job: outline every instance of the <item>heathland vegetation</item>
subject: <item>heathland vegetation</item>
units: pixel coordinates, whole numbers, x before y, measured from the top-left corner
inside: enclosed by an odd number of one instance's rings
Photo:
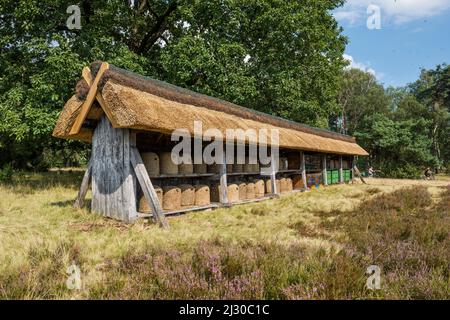
[[[201,212],[170,218],[170,230],[164,230],[153,224],[142,221],[130,226],[89,213],[89,209],[75,210],[72,206],[81,173],[52,173],[41,174],[14,174],[12,183],[0,185],[0,299],[13,298],[40,299],[76,298],[91,299],[101,298],[198,299],[358,299],[362,298],[377,299],[449,299],[450,223],[450,180],[443,178],[433,181],[370,179],[368,185],[359,184],[339,186],[286,196],[263,203],[246,205],[209,212]],[[381,270],[381,290],[368,290],[366,268],[376,264]],[[75,263],[81,270],[81,290],[71,290],[66,285],[68,267]]]

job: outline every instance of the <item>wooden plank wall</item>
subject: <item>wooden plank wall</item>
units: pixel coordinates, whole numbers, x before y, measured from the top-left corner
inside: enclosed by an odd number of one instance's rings
[[[137,218],[136,201],[136,178],[130,164],[130,134],[129,129],[114,129],[106,116],[103,116],[99,122],[94,132],[92,143],[92,211],[108,217],[118,219],[127,222],[132,222]]]

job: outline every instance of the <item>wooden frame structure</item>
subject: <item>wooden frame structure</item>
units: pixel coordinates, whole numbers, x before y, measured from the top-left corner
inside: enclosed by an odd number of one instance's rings
[[[271,155],[270,177],[272,194],[265,197],[252,200],[247,200],[232,204],[228,201],[227,186],[227,167],[225,163],[225,152],[219,174],[199,174],[172,176],[166,176],[170,178],[199,177],[218,178],[220,185],[220,203],[211,205],[188,208],[172,212],[164,212],[158,198],[151,179],[145,167],[136,143],[136,130],[113,128],[106,115],[103,115],[94,131],[92,155],[84,175],[78,195],[73,206],[79,208],[83,208],[88,188],[91,183],[93,196],[91,208],[93,212],[132,224],[136,219],[150,217],[163,228],[169,227],[166,216],[185,212],[209,209],[262,201],[271,198],[279,196],[280,192],[277,188],[276,178],[278,173],[297,173],[302,175],[304,190],[308,189],[306,181],[305,156],[303,151],[299,152],[301,166],[296,170],[286,170],[278,171],[278,159]],[[141,189],[154,214],[142,214],[137,211],[137,204],[136,197],[138,184]],[[259,173],[230,173],[230,175],[259,175]]]
[[[279,196],[277,181],[277,174],[292,174],[301,175],[302,190],[308,190],[306,152],[312,152],[321,157],[320,171],[323,177],[323,184],[328,186],[327,175],[327,154],[339,154],[339,182],[344,184],[343,163],[343,155],[351,155],[352,183],[358,171],[354,163],[354,155],[367,155],[365,151],[355,143],[354,138],[310,127],[261,114],[221,101],[148,79],[143,79],[105,63],[93,63],[92,68],[85,67],[82,71],[82,78],[89,88],[84,98],[72,97],[63,111],[53,133],[55,137],[87,140],[92,142],[92,154],[79,191],[74,207],[82,208],[90,184],[92,189],[92,211],[108,217],[131,223],[140,218],[151,218],[163,228],[169,227],[166,216],[191,211],[209,209],[259,201]],[[136,135],[138,131],[156,132],[167,135],[172,129],[157,127],[158,123],[151,118],[141,122],[135,115],[144,109],[131,109],[138,105],[143,108],[152,103],[161,114],[156,116],[168,117],[167,112],[176,108],[182,112],[190,112],[189,116],[195,117],[198,110],[191,107],[202,109],[204,119],[216,124],[223,122],[221,117],[226,117],[229,123],[239,123],[244,126],[255,126],[263,129],[265,121],[282,132],[284,148],[291,151],[299,162],[299,167],[279,170],[278,158],[271,154],[270,179],[271,193],[262,198],[230,203],[228,193],[228,177],[240,176],[261,175],[261,172],[233,173],[227,172],[225,151],[219,173],[150,176],[145,167],[138,148]],[[214,179],[219,182],[219,203],[203,206],[199,206],[168,212],[164,212],[152,182],[152,178],[189,178]],[[139,187],[150,207],[152,214],[140,214],[137,209],[137,195]],[[124,96],[136,99],[130,102],[119,101],[119,105],[115,106],[121,91],[128,91]],[[153,105],[143,111],[152,111]],[[127,112],[134,116],[128,119]]]

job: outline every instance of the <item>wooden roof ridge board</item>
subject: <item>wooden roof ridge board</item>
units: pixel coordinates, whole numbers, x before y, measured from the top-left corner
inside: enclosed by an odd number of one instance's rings
[[[83,77],[90,86],[90,88],[87,96],[81,107],[80,112],[72,126],[71,131],[70,129],[69,135],[77,135],[80,131],[83,124],[86,118],[95,99],[97,99],[101,106],[101,102],[98,98],[99,94],[98,89],[98,84],[104,72],[109,68],[109,64],[105,62],[102,62],[98,71],[95,76],[95,78],[92,82],[92,75],[90,80],[89,77],[89,72],[84,68],[82,73]]]
[[[115,124],[114,118],[115,119],[107,105],[107,104],[102,95],[101,92],[97,91],[96,96],[95,96],[101,108],[111,122],[114,127],[118,126]],[[83,79],[87,82],[89,86],[92,86],[92,73],[89,67],[85,67],[84,69],[83,67],[82,75]]]
[[[149,77],[140,75],[136,73],[117,67],[109,64],[109,68],[104,73],[98,85],[101,92],[106,82],[110,81],[130,87],[140,91],[146,92],[171,100],[195,106],[203,107],[236,115],[243,118],[271,124],[275,126],[296,130],[321,136],[354,143],[356,141],[354,137],[324,129],[313,127],[283,118],[240,106],[230,102],[209,96],[186,89]],[[91,66],[92,73],[97,77],[98,73],[101,68],[101,62],[94,62]]]

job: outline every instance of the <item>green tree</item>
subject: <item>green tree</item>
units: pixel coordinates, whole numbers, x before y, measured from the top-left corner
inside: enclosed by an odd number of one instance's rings
[[[79,1],[81,12],[81,30],[68,30],[66,26],[66,8],[74,2],[67,0],[0,0],[0,110],[3,120],[0,126],[0,164],[13,160],[16,167],[35,166],[46,150],[83,149],[80,144],[51,140],[50,133],[64,102],[72,94],[82,66],[96,60],[105,60],[118,66],[256,109],[313,125],[327,126],[328,117],[338,111],[336,99],[345,62],[342,57],[347,41],[330,11],[343,4],[342,0],[291,1],[277,0],[139,0]]]
[[[445,117],[430,106],[432,100],[419,99],[418,93],[433,88],[435,82],[428,72],[423,74],[423,83],[415,84],[419,89],[412,90],[411,87],[397,88],[390,87],[386,89],[380,84],[372,74],[356,69],[350,69],[345,72],[343,86],[338,100],[341,106],[341,114],[335,120],[335,126],[342,131],[355,135],[360,143],[371,155],[366,159],[361,159],[361,165],[366,166],[371,165],[382,171],[384,175],[403,178],[408,177],[419,177],[425,166],[438,167],[441,162],[437,153],[433,151],[435,147],[435,141],[441,141],[441,137],[436,135],[435,127],[443,128]],[[428,93],[422,95],[427,98],[432,94]]]
[[[377,80],[373,74],[354,68],[345,71],[342,87],[338,97],[338,101],[340,108],[340,114],[332,119],[332,127],[341,132],[352,135],[356,132],[364,127],[362,122],[365,117],[380,114],[389,114],[390,100],[383,87]]]
[[[400,120],[394,120],[386,115],[379,114],[372,116],[366,116],[364,120],[363,130],[354,134],[370,154],[370,164],[378,169],[382,170],[383,175],[400,178],[418,178],[422,171],[423,167],[429,165],[434,167],[437,163],[436,158],[432,155],[430,151],[432,144],[428,136],[429,132],[430,122],[423,118]]]
[[[450,66],[444,65],[437,66],[434,70],[422,70],[420,77],[417,81],[409,86],[411,92],[421,104],[425,106],[428,116],[431,121],[430,132],[429,136],[432,141],[432,153],[439,161],[439,166],[449,166],[450,158],[450,80]]]

